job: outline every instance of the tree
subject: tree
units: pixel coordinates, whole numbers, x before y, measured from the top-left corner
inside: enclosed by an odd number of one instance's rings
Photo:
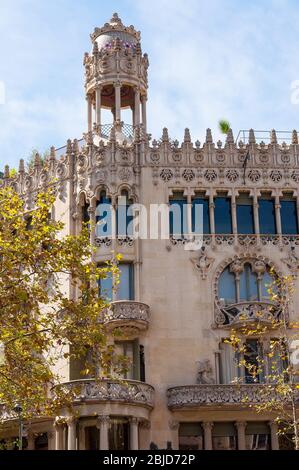
[[[279,308],[280,312],[279,319],[274,320],[271,314],[271,306],[269,312],[269,318],[267,322],[259,322],[249,325],[245,321],[238,330],[232,330],[229,338],[226,342],[232,345],[238,358],[238,366],[245,369],[247,376],[251,377],[251,383],[257,383],[259,375],[264,372],[267,365],[267,371],[264,375],[264,385],[260,387],[261,403],[257,404],[248,404],[259,413],[269,412],[273,415],[278,426],[278,434],[291,440],[296,450],[299,450],[299,388],[298,375],[299,371],[298,338],[299,323],[289,321],[290,308],[294,294],[294,280],[292,276],[275,277],[272,271],[274,279],[268,290],[274,308]],[[255,338],[262,339],[267,337],[269,346],[267,351],[263,351],[252,362],[248,357],[248,348],[243,338]],[[245,396],[243,401],[249,403],[249,398]]]
[[[32,149],[32,150],[27,160],[27,167],[29,171],[33,166],[37,156],[42,167],[45,163],[50,154],[50,152],[51,151],[47,150],[42,153],[36,149]]]
[[[108,341],[108,335],[105,329],[104,314],[107,302],[98,295],[98,279],[114,274],[117,278],[117,258],[100,269],[92,260],[93,249],[90,245],[87,226],[76,236],[62,236],[63,224],[50,218],[49,214],[55,199],[53,192],[49,191],[37,195],[34,209],[29,211],[25,209],[24,200],[11,187],[0,188],[0,339],[1,349],[0,378],[0,402],[3,406],[2,420],[6,412],[10,413],[17,401],[22,405],[24,417],[50,416],[62,406],[71,406],[72,398],[71,393],[58,386],[62,380],[58,372],[54,372],[54,366],[61,359],[68,360],[86,357],[88,351],[88,361],[83,366],[82,377],[88,374],[99,377],[113,375],[120,367],[113,350]],[[77,288],[77,297],[70,296],[69,292]],[[101,373],[97,372],[100,365]]]
[[[226,120],[220,120],[218,124],[219,126],[219,130],[224,134],[228,134],[230,127],[231,127],[229,122]]]

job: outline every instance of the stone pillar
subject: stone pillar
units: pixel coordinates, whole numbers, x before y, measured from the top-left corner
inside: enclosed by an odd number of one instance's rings
[[[246,450],[246,441],[245,436],[246,422],[236,422],[235,425],[237,429],[238,445],[238,450]]]
[[[108,434],[110,417],[106,415],[100,415],[102,416],[98,416],[97,423],[97,428],[99,429],[100,433],[100,440],[99,438],[100,445],[100,449],[98,450],[109,450],[109,441]]]
[[[147,113],[146,109],[147,103],[147,97],[144,95],[143,94],[141,98],[142,108],[142,122],[145,133],[147,129]]]
[[[120,82],[116,82],[114,83],[115,95],[115,119],[116,121],[120,121],[121,119],[121,84]]]
[[[55,429],[55,450],[63,450],[64,448],[64,441],[63,436],[64,438],[64,433],[63,424],[56,421],[54,425]]]
[[[28,444],[27,449],[28,450],[34,450],[35,448],[35,436],[33,432],[29,431],[27,437]]]
[[[210,230],[212,235],[216,234],[215,233],[215,225],[214,208],[215,208],[214,199],[213,195],[211,194],[209,197],[209,207],[210,225]]]
[[[271,430],[271,450],[279,450],[279,445],[278,434],[278,426],[276,422],[270,422],[268,423]]]
[[[68,450],[76,450],[76,437],[77,421],[74,417],[70,417],[67,419],[68,433]]]
[[[96,209],[93,205],[91,203],[88,209],[90,228],[90,242],[92,246],[94,246],[96,234]]]
[[[259,217],[259,210],[258,199],[256,194],[254,194],[253,201],[253,208],[254,222],[255,234],[258,235],[260,234]]]
[[[139,88],[136,87],[134,91],[135,91],[135,99],[134,104],[135,102],[134,108],[134,112],[135,120],[134,124],[135,126],[139,126],[140,124],[140,92]]]
[[[88,124],[88,132],[91,132],[92,130],[92,106],[91,99],[88,95],[87,98],[87,106]]]
[[[276,226],[276,230],[278,235],[280,235],[282,234],[281,217],[280,210],[281,206],[280,203],[280,199],[278,195],[276,195],[275,198],[275,210]]]
[[[130,450],[139,450],[139,422],[138,418],[132,417],[130,420]]]
[[[101,124],[101,91],[102,91],[100,86],[99,85],[96,89],[96,123],[99,127]]]
[[[213,423],[211,422],[204,422],[203,421],[202,426],[204,430],[204,449],[207,450],[213,450],[212,437],[212,433]]]
[[[236,202],[236,198],[234,193],[233,192],[231,199],[231,203],[232,221],[232,228],[233,234],[237,235],[238,231],[237,226],[237,217]]]

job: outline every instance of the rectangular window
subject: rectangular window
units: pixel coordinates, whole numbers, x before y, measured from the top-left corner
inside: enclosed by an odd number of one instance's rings
[[[214,211],[215,223],[215,230],[216,234],[228,234],[232,233],[231,205],[231,198],[224,196],[219,196],[214,199],[215,207]]]
[[[129,424],[128,419],[120,417],[115,417],[110,420],[109,427],[109,434],[108,432],[109,440],[109,450],[118,450],[125,451],[130,449],[130,445]]]
[[[201,228],[203,234],[210,234],[210,224],[209,203],[209,199],[202,197],[196,197],[196,198],[192,200],[192,232],[196,234],[201,233]],[[197,213],[196,208],[197,204],[202,206],[202,213],[203,221],[197,221],[196,218],[195,214]]]
[[[276,234],[276,226],[275,211],[275,207],[274,200],[270,197],[264,196],[259,199],[259,216],[260,234]]]
[[[254,220],[253,209],[252,198],[246,195],[241,195],[236,199],[237,221],[237,229],[239,234],[254,234]]]
[[[269,426],[263,422],[248,422],[246,428],[245,434],[246,442],[246,450],[270,450],[270,446],[271,438]]]
[[[115,288],[115,300],[134,300],[134,271],[132,263],[121,263],[118,268],[119,268],[119,283]],[[112,275],[110,272],[105,279],[99,279],[99,293],[101,296],[109,301],[113,301],[113,282]]]
[[[170,235],[180,238],[183,236],[188,234],[187,211],[187,199],[183,195],[183,193],[176,193],[173,197],[169,202],[169,231]]]
[[[263,366],[261,362],[262,356],[262,347],[259,341],[254,339],[246,339],[245,345],[244,360],[249,367],[245,367],[244,375],[245,383],[249,384],[252,383],[260,383],[264,382],[264,375],[262,370]]]
[[[237,432],[233,422],[215,422],[212,430],[212,434],[213,450],[237,450]]]
[[[112,233],[112,210],[111,199],[106,197],[102,195],[100,199],[97,203],[96,214],[96,237],[111,237]]]
[[[140,352],[139,344],[138,339],[134,341],[121,341],[115,343],[115,354],[120,356],[124,356],[128,360],[128,364],[126,369],[121,375],[122,379],[133,380],[140,380],[141,375]]]
[[[179,430],[179,450],[192,450],[190,451],[199,450],[203,450],[203,433],[202,426],[198,423],[180,423]]]
[[[280,202],[281,208],[280,210],[281,218],[282,234],[298,234],[297,206],[295,199],[284,197]]]

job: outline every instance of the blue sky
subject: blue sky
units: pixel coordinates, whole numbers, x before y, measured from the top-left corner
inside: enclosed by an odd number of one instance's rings
[[[86,129],[86,109],[83,88],[83,53],[90,50],[90,34],[95,26],[102,26],[116,10],[125,24],[132,24],[142,32],[142,47],[149,55],[150,64],[149,77],[148,129],[156,139],[161,136],[163,127],[168,127],[172,138],[182,139],[185,127],[190,127],[192,139],[203,141],[206,127],[212,128],[215,140],[219,138],[217,123],[220,118],[228,118],[236,135],[239,129],[271,129],[286,130],[298,128],[299,106],[291,103],[291,83],[299,78],[299,5],[297,0],[264,0],[247,2],[238,0],[62,0],[0,0],[0,81],[4,82],[6,91],[6,103],[0,106],[0,169],[7,163],[15,167],[20,158],[26,158],[34,147],[42,151],[53,145],[62,146],[68,138],[79,138]]]

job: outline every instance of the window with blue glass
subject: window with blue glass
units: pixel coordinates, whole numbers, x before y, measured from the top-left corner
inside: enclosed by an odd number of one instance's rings
[[[209,199],[202,197],[197,197],[192,200],[192,232],[196,234],[200,234],[201,233],[206,234],[210,234],[210,224],[209,203]],[[198,215],[197,207],[201,206],[202,210],[201,214],[202,216],[202,220],[198,220]]]
[[[133,235],[133,224],[132,222],[134,217],[133,216],[132,209],[133,201],[130,199],[127,191],[122,191],[121,196],[118,200],[118,206],[116,212],[116,216],[117,232],[118,236],[124,237]]]
[[[243,271],[240,275],[240,301],[256,301],[259,299],[258,286],[257,277],[256,273],[252,272],[251,264],[245,264]]]
[[[232,229],[231,206],[231,199],[226,196],[219,196],[214,199],[215,209],[214,207],[215,229],[215,234],[228,234],[232,233]]]
[[[281,208],[280,210],[281,218],[282,234],[298,234],[297,206],[296,200],[285,196],[280,202]]]
[[[231,272],[229,267],[227,267],[220,276],[218,292],[219,298],[222,304],[227,305],[233,304],[237,302],[237,298],[236,279],[234,273]]]
[[[169,229],[170,235],[174,236],[181,237],[188,234],[187,215],[187,200],[182,193],[177,193],[169,202]]]
[[[122,263],[118,266],[119,272],[119,283],[114,287],[115,294],[113,297],[113,288],[114,284],[113,279],[110,272],[105,279],[99,279],[99,294],[105,299],[109,301],[116,300],[134,300],[134,280],[133,267],[132,263]]]
[[[100,193],[100,198],[97,202],[96,213],[96,237],[111,237],[112,233],[112,211],[111,198],[107,197],[105,192]]]
[[[275,205],[274,200],[270,197],[264,196],[259,199],[259,216],[260,234],[276,234],[276,228],[275,209]]]
[[[244,194],[239,196],[236,200],[237,222],[237,229],[239,234],[254,234],[254,219],[252,199],[247,195]]]

